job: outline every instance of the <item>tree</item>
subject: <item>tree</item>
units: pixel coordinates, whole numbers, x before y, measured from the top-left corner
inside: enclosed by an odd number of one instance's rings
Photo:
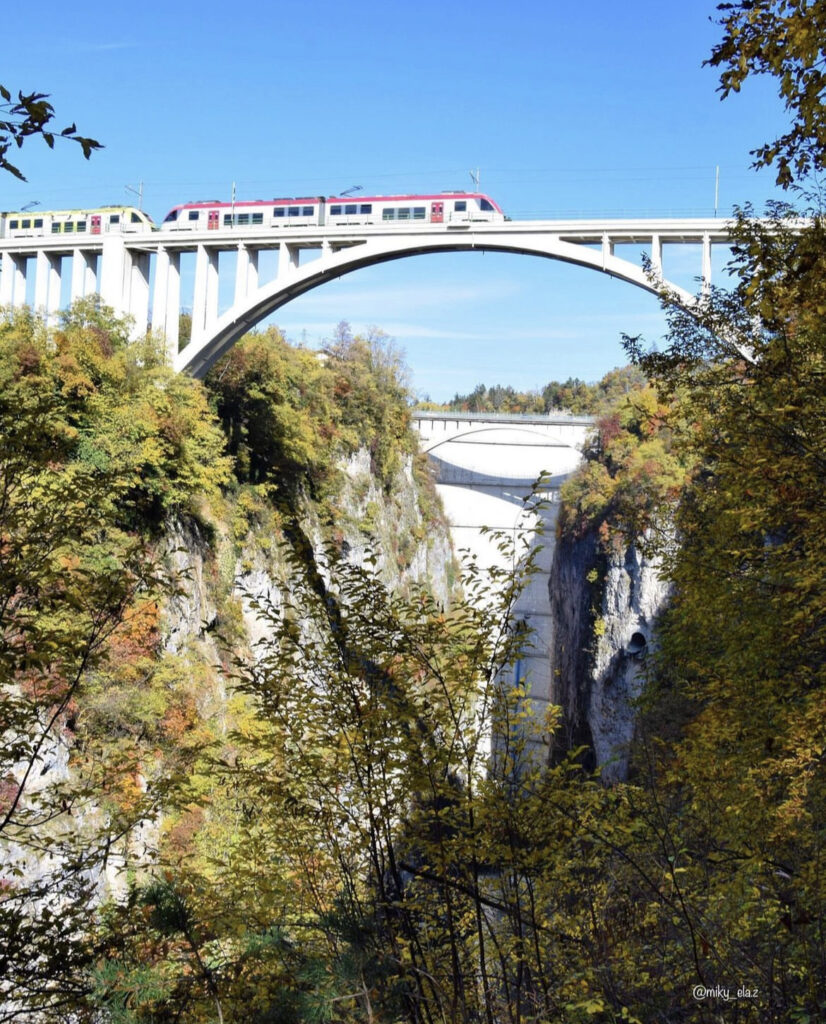
[[[791,116],[791,127],[777,139],[762,145],[753,151],[756,167],[777,165],[777,184],[786,187],[826,167],[826,31],[826,2],[822,0],[739,0],[735,3],[723,3],[718,6],[724,34],[706,64],[721,69],[719,91],[724,98],[739,90],[749,76],[769,74],[778,79],[779,91]]]
[[[26,180],[19,168],[10,161],[7,155],[14,144],[19,150],[30,137],[39,136],[52,149],[56,139],[66,139],[80,144],[84,157],[88,159],[93,151],[103,147],[94,139],[79,135],[74,122],[57,133],[51,126],[55,113],[48,95],[37,92],[26,94],[19,90],[16,100],[12,98],[12,92],[0,83],[0,169],[5,170],[21,180]]]
[[[826,418],[823,399],[826,364],[826,230],[820,218],[803,230],[777,209],[771,223],[741,219],[734,251],[739,283],[731,294],[712,292],[691,315],[669,304],[670,341],[665,351],[645,353],[635,341],[629,345],[635,360],[657,383],[665,399],[677,397],[691,426],[674,443],[697,470],[675,513],[680,548],[663,551],[676,590],[662,627],[651,698],[660,726],[668,720],[666,746],[653,737],[641,761],[683,866],[682,888],[707,978],[749,975],[780,1019],[819,1020],[824,1016],[826,895],[822,871],[826,841],[826,619],[826,516]],[[753,361],[732,354],[725,337],[748,334]]]
[[[192,513],[197,490],[215,493],[228,468],[200,386],[165,368],[160,344],[128,345],[128,326],[87,299],[63,315],[61,329],[51,333],[29,310],[10,312],[0,321],[0,725],[3,741],[0,753],[0,1019],[11,1020],[24,1011],[41,1010],[43,1020],[61,1019],[89,987],[83,972],[93,954],[87,922],[99,893],[101,874],[132,828],[154,815],[160,797],[170,794],[197,752],[195,743],[161,763],[153,747],[163,733],[163,717],[183,688],[158,649],[157,600],[175,593],[177,580],[161,565],[154,547],[160,522],[170,514]],[[151,721],[147,701],[160,720]]]

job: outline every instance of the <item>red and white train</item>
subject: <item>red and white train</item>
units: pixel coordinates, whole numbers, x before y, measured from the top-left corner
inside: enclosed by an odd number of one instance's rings
[[[439,194],[348,197],[324,197],[290,198],[229,203],[214,201],[193,202],[174,207],[165,217],[162,228],[173,230],[220,230],[236,226],[287,227],[368,225],[402,222],[421,222],[435,224],[467,224],[473,222],[504,221],[504,215],[497,203],[488,196],[480,193],[445,192]]]

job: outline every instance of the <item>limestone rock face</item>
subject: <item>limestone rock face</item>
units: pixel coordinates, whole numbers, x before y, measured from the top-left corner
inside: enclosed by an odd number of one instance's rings
[[[656,619],[669,597],[669,584],[660,577],[660,560],[647,555],[636,544],[605,554],[599,547],[594,532],[580,539],[561,538],[558,543],[550,582],[555,641],[551,653],[554,700],[563,707],[563,729],[556,748],[589,747],[591,767],[601,766],[602,778],[608,783],[626,778],[628,767],[628,747],[633,737],[635,722],[634,702],[640,693],[644,656],[655,642]]]
[[[233,536],[231,521],[216,520],[208,529],[190,522],[170,521],[157,556],[174,579],[176,592],[164,601],[160,624],[162,651],[177,658],[186,671],[199,674],[198,715],[222,724],[233,684],[219,668],[223,654],[215,640],[216,632],[231,636],[239,655],[265,649],[269,626],[257,609],[280,606],[290,591],[290,571],[271,525],[254,524],[243,541]],[[369,453],[358,453],[343,467],[347,478],[337,500],[333,524],[322,527],[318,510],[308,499],[302,511],[303,526],[322,565],[324,544],[334,542],[351,562],[363,566],[369,547],[378,554],[380,577],[392,590],[414,580],[428,584],[435,597],[446,604],[453,570],[453,555],[448,530],[431,493],[427,499],[435,518],[427,522],[422,513],[421,493],[410,458],[401,468],[389,489],[384,489],[371,472]],[[112,844],[105,861],[88,877],[100,896],[124,894],[128,869],[139,871],[155,858],[163,822],[163,808],[157,818],[143,823]],[[71,782],[71,750],[73,735],[61,724],[41,747],[30,793]],[[21,887],[32,886],[61,868],[54,856],[47,861],[8,843],[0,851],[0,876],[13,862],[22,873],[17,882]],[[105,814],[90,800],[70,818],[56,817],[54,830],[64,829],[78,836],[105,828]]]

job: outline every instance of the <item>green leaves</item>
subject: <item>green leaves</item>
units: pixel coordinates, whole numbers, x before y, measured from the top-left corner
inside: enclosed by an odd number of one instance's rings
[[[742,0],[718,5],[724,34],[706,64],[721,69],[719,91],[724,98],[739,90],[750,75],[771,75],[777,79],[779,92],[792,119],[792,127],[773,142],[764,144],[752,151],[756,167],[777,165],[777,184],[787,188],[826,167],[826,110],[824,106],[826,41],[826,4],[821,0]]]
[[[13,145],[19,149],[28,138],[39,135],[50,149],[54,147],[55,133],[48,127],[54,119],[54,108],[48,101],[48,94],[18,92],[16,100],[12,100],[12,93],[5,87],[0,85],[0,141],[0,169],[7,171],[20,180],[26,180],[19,168],[10,161],[6,155]],[[103,147],[94,139],[77,134],[76,124],[72,124],[60,131],[58,137],[77,142],[81,147],[84,157],[88,159],[93,151]]]

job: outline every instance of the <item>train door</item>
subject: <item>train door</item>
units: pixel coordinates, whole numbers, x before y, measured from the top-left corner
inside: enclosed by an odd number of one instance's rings
[[[208,230],[215,230],[219,228],[219,210],[210,210],[208,213]]]
[[[91,225],[90,232],[95,235],[101,234],[101,215],[93,215],[90,217]]]
[[[444,205],[443,201],[435,201],[431,203],[431,214],[430,219],[431,223],[444,223]]]

